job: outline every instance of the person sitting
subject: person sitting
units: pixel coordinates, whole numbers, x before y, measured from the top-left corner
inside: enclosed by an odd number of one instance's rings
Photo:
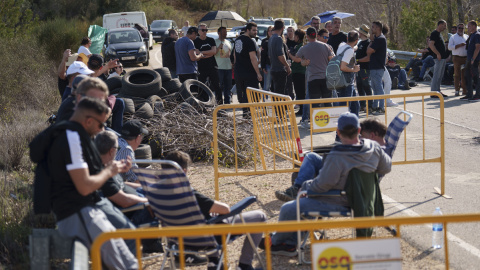
[[[125,73],[124,68],[123,70],[123,66],[120,62],[117,66],[110,70],[110,74],[107,79],[107,80],[113,77],[122,77]]]
[[[302,186],[302,190],[305,190],[316,193],[323,193],[332,190],[344,190],[349,172],[355,168],[367,173],[375,172],[379,174],[385,174],[391,171],[391,159],[381,148],[377,142],[367,139],[360,139],[361,128],[358,118],[355,114],[346,112],[340,115],[337,126],[337,133],[339,134],[342,144],[335,146],[330,152],[323,167],[319,172],[318,176],[311,180],[306,181]],[[336,197],[324,196],[314,198],[304,197],[299,200],[299,207],[301,212],[310,211],[350,211],[350,206],[346,197],[342,196]],[[271,254],[290,256],[296,256],[297,232],[288,232],[286,233],[274,233],[271,238],[271,243],[265,243],[264,238],[258,247],[265,249],[265,245],[270,245]],[[297,216],[297,201],[293,200],[282,205],[279,216],[279,221],[296,220]]]
[[[392,81],[392,89],[395,89],[410,90],[411,88],[408,81],[407,76],[407,72],[399,67],[401,66],[397,64],[395,59],[388,57],[388,61],[386,67]]]
[[[230,207],[228,204],[214,200],[194,190],[194,194],[197,200],[200,210],[207,220],[211,218],[211,214],[217,214],[221,215],[230,213]],[[253,270],[252,263],[255,251],[251,245],[247,237],[246,236],[243,246],[237,269],[244,270]],[[185,173],[186,175],[188,172],[188,168],[192,161],[190,157],[187,153],[180,151],[172,151],[165,156],[165,160],[169,160],[178,163]],[[243,212],[242,217],[246,223],[259,222],[265,222],[267,218],[266,214],[260,210],[252,210],[254,211]],[[208,269],[216,269],[219,262],[217,257],[209,257],[209,262]],[[242,221],[239,215],[237,215],[226,219],[222,222],[229,223],[241,223]],[[262,238],[261,232],[256,234],[251,234],[251,237],[255,246],[257,247]],[[170,168],[170,165],[162,165],[163,168]]]
[[[79,75],[84,75],[89,76],[94,73],[94,71],[90,69],[82,62],[78,61],[74,61],[74,62],[70,64],[65,74],[68,81],[67,85],[64,89],[62,96],[62,102],[66,100],[72,93],[72,84],[74,79]]]
[[[276,198],[282,201],[289,201],[295,199],[303,183],[308,180],[313,179],[318,175],[323,166],[324,162],[323,157],[314,152],[309,152],[305,156],[293,185],[284,191],[276,191],[275,194]],[[376,118],[368,118],[361,122],[361,134],[362,138],[369,139],[377,142],[382,148],[388,156],[392,157],[392,151],[396,146],[389,145],[385,140],[385,135],[388,127]]]
[[[65,91],[70,82],[67,78],[67,76],[66,72],[70,65],[72,65],[74,61],[79,61],[78,53],[71,54],[71,50],[70,49],[66,49],[63,54],[62,60],[57,69],[58,81],[57,83],[60,95],[62,98]]]

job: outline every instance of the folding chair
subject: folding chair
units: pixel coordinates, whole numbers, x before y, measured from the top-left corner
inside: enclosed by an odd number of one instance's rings
[[[382,216],[384,211],[379,184],[378,177],[375,172],[369,173],[364,172],[355,168],[350,170],[344,190],[333,190],[323,193],[314,193],[306,191],[299,192],[297,196],[297,221],[300,221],[302,217],[317,219],[321,217],[351,217]],[[346,196],[350,207],[350,211],[315,211],[301,212],[300,207],[300,199],[305,195],[310,198],[314,197],[337,196]],[[308,239],[308,231],[303,241],[301,237],[301,231],[297,231],[297,244],[298,260],[299,264],[306,263],[311,265],[311,262],[305,260],[306,243]],[[363,237],[371,237],[374,228],[363,228],[361,229],[356,229],[356,235]],[[318,240],[325,236],[325,232],[321,232],[319,236],[315,235],[316,239]]]
[[[392,120],[387,128],[387,131],[385,136],[386,146],[386,153],[392,158],[396,148],[401,134],[409,123],[413,117],[413,115],[412,114],[405,111],[400,111],[402,112],[398,113],[396,117]],[[409,117],[405,120],[405,121],[400,118],[400,114],[404,114]]]
[[[172,226],[201,225],[208,224],[215,224],[229,217],[239,214],[243,223],[244,221],[241,212],[247,207],[257,201],[255,196],[248,197],[231,207],[229,214],[213,217],[207,221],[201,212],[194,194],[186,175],[177,163],[169,161],[159,161],[159,163],[171,165],[176,168],[158,170],[143,168],[134,169],[143,188],[147,198],[154,213],[159,219],[163,227]],[[218,244],[213,235],[205,235],[196,237],[184,237],[184,242],[185,254],[207,255],[212,255],[219,254],[222,246]],[[171,268],[174,269],[174,253],[181,252],[178,249],[165,245],[165,255],[161,269],[164,269],[167,259],[169,258]],[[264,268],[263,262],[249,233],[247,235],[249,241],[256,253],[257,257]],[[171,238],[167,241],[178,244],[177,238]],[[222,253],[218,261],[223,263],[223,255]],[[226,244],[231,239],[228,234]],[[222,265],[219,262],[217,269]]]

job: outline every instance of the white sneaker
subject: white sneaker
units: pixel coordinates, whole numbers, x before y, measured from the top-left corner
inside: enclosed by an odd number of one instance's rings
[[[310,123],[307,121],[300,121],[300,126],[306,129],[310,129]]]
[[[398,105],[398,103],[391,101],[393,100],[388,100],[387,105],[387,107],[397,107]]]

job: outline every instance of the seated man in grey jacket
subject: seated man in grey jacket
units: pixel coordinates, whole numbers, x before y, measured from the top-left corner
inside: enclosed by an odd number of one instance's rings
[[[342,144],[335,146],[330,153],[318,175],[312,180],[308,180],[303,184],[302,189],[320,193],[326,192],[332,190],[340,190],[344,189],[348,175],[351,169],[356,168],[367,173],[376,172],[379,174],[385,174],[391,171],[391,158],[385,153],[377,142],[367,139],[360,139],[360,125],[357,115],[350,113],[344,113],[338,118],[337,132],[341,140]],[[300,211],[349,211],[347,198],[345,196],[335,197],[324,197],[309,198],[307,197],[300,199]],[[292,256],[296,256],[297,232],[290,232],[288,233],[276,233],[271,238],[271,253],[277,255]],[[279,221],[296,220],[296,199],[284,204],[281,208],[279,216]],[[266,247],[263,240],[258,247],[262,248]]]

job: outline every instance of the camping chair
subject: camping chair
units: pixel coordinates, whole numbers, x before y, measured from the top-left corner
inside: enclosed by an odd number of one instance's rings
[[[364,217],[383,216],[384,210],[379,184],[378,176],[375,172],[367,173],[355,168],[353,168],[348,175],[346,184],[344,190],[334,190],[324,193],[315,193],[307,191],[302,191],[297,194],[297,221],[300,221],[302,217],[317,219],[321,217]],[[315,211],[301,212],[299,200],[305,195],[310,198],[314,197],[331,196],[346,196],[350,207],[350,211]],[[303,241],[301,237],[301,231],[297,231],[297,244],[298,260],[299,264],[305,263],[310,264],[311,262],[305,260],[305,248],[309,233],[307,232]],[[357,237],[371,237],[374,228],[362,228],[356,230]],[[320,236],[314,235],[318,240],[326,235],[321,231]]]
[[[241,212],[247,207],[256,201],[256,196],[248,197],[231,207],[229,214],[213,217],[207,221],[201,212],[191,186],[187,177],[184,172],[177,163],[169,161],[161,161],[157,163],[167,164],[173,166],[174,168],[163,169],[159,170],[138,168],[133,170],[137,175],[152,209],[155,214],[160,220],[163,227],[178,226],[215,224],[231,216],[240,215],[242,222],[244,222]],[[204,235],[196,237],[184,237],[185,254],[207,255],[215,255],[220,253],[222,246],[218,244],[213,235]],[[171,269],[174,269],[174,253],[180,253],[179,249],[175,248],[178,244],[178,238],[171,238],[167,240],[177,244],[170,247],[165,244],[165,256],[161,268],[163,270],[169,258]],[[263,262],[254,244],[250,234],[246,234],[250,243],[254,249],[259,260],[263,267]],[[223,263],[223,255],[222,253],[218,261]],[[227,235],[226,244],[230,239],[230,235]],[[219,263],[218,268],[223,264]]]
[[[401,134],[414,116],[410,113],[405,111],[400,111],[397,115],[390,123],[387,128],[387,131],[385,136],[386,146],[386,153],[390,155],[389,156],[393,158],[393,155],[396,149]],[[408,117],[405,121],[400,118],[400,114],[404,114]]]

